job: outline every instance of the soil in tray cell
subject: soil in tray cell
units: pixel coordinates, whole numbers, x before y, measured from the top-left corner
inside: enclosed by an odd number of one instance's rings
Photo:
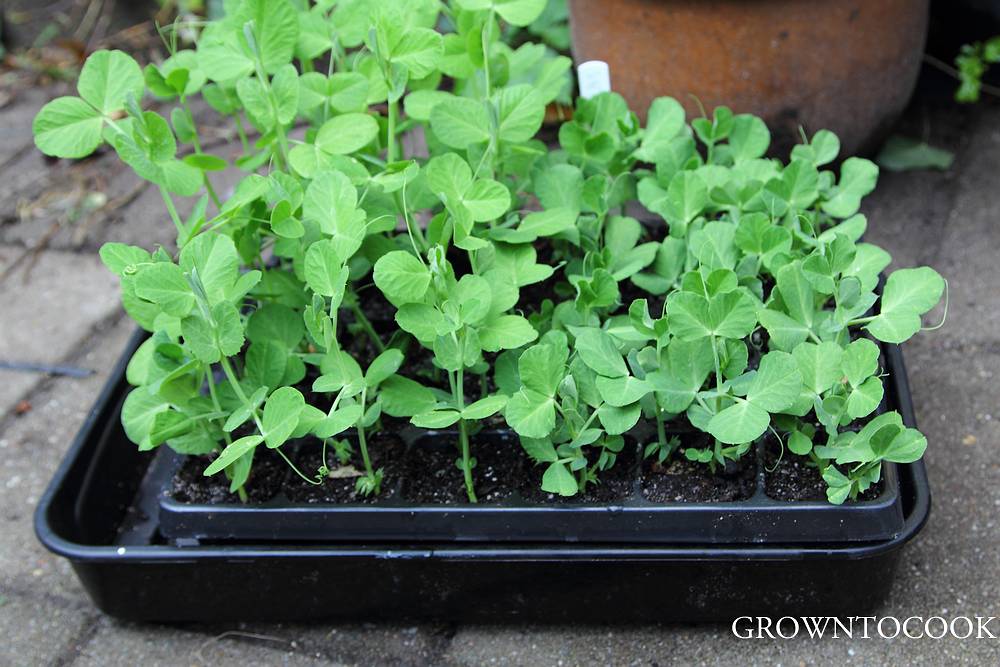
[[[605,503],[612,504],[621,503],[634,495],[638,446],[628,437],[625,445],[611,468],[597,473],[597,483],[588,483],[584,493],[566,497],[549,493],[541,489],[541,483],[546,464],[529,465],[528,470],[519,488],[520,495],[528,502],[544,504],[561,503],[577,504],[582,503]]]
[[[337,504],[375,503],[393,495],[399,481],[405,453],[405,445],[399,437],[389,433],[376,433],[368,437],[367,446],[373,469],[383,469],[380,495],[366,496],[356,493],[356,481],[365,471],[363,460],[356,438],[351,439],[352,454],[349,463],[341,464],[332,447],[328,446],[326,460],[332,474],[319,485],[309,484],[293,472],[286,478],[284,492],[289,501],[296,504],[316,504],[320,503]],[[302,446],[290,457],[297,467],[308,476],[314,476],[322,463],[322,444],[314,440],[309,446]]]
[[[817,467],[811,464],[807,457],[796,455],[785,449],[784,453],[772,437],[769,437],[765,447],[764,464],[764,487],[766,495],[772,499],[790,501],[817,501],[826,502],[827,498],[826,491],[827,487]],[[873,500],[881,495],[885,482],[881,480],[859,496],[857,501]]]
[[[195,504],[217,504],[240,503],[238,495],[229,491],[229,480],[222,472],[206,478],[203,473],[210,463],[213,457],[207,456],[191,456],[185,457],[180,469],[173,479],[171,495],[177,502]],[[251,474],[245,486],[249,503],[263,503],[275,497],[283,488],[288,470],[287,464],[274,452],[262,446],[255,450]]]
[[[417,504],[463,504],[469,502],[462,471],[455,463],[461,458],[457,434],[441,434],[420,437],[408,450],[405,462],[402,496],[405,501]],[[523,477],[526,458],[516,438],[510,434],[483,434],[470,437],[470,451],[476,462],[473,472],[473,482],[479,504],[485,504],[501,502],[513,496],[517,481]]]
[[[660,465],[654,458],[643,460],[641,481],[642,493],[646,500],[656,503],[689,502],[724,502],[745,500],[751,497],[756,489],[756,457],[752,448],[738,461],[729,461],[724,469],[718,466],[713,474],[707,464],[691,461],[683,457],[684,443],[669,460]]]

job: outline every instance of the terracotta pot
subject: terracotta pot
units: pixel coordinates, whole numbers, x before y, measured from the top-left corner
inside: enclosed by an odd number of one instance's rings
[[[700,115],[694,96],[709,110],[719,105],[764,117],[772,131],[774,151],[785,151],[798,140],[800,124],[809,134],[824,128],[835,131],[842,140],[842,155],[869,150],[903,110],[914,88],[923,53],[928,19],[928,0],[569,0],[574,58],[579,62],[595,59],[609,62],[613,89],[623,95],[643,119],[651,99],[665,95],[677,98],[692,116]]]

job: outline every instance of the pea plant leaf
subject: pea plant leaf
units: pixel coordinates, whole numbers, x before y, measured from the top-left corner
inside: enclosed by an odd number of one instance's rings
[[[921,326],[920,316],[934,307],[940,299],[944,291],[945,285],[943,278],[935,271],[928,267],[901,269],[892,273],[887,281],[881,298],[879,314],[865,328],[876,338],[888,343],[902,343],[920,330]]]
[[[851,157],[845,160],[841,168],[841,176],[839,182],[828,199],[822,203],[823,210],[835,218],[846,218],[856,213],[860,206],[860,202],[863,197],[873,191],[878,177],[878,167],[869,160]]]
[[[760,366],[749,382],[745,399],[736,397],[736,402],[713,416],[707,424],[707,430],[716,438],[725,444],[739,444],[751,442],[763,435],[770,423],[770,413],[778,412],[791,406],[798,397],[804,381],[793,356],[783,352],[770,352],[761,359]]]
[[[491,137],[489,117],[483,104],[476,100],[455,97],[440,102],[433,107],[430,116],[430,124],[435,136],[449,147],[464,150],[470,146],[488,141]]]
[[[425,265],[416,257],[412,254],[404,251],[394,251],[382,256],[375,265],[374,278],[376,284],[390,300],[399,303],[410,303],[420,301],[430,284],[431,274]]]
[[[132,57],[118,50],[102,50],[94,53],[88,58],[81,71],[77,86],[81,98],[94,107],[97,111],[106,116],[123,109],[130,96],[136,100],[141,99],[144,89],[144,79],[141,69]]]
[[[489,10],[494,11],[507,22],[516,26],[527,26],[540,16],[544,9],[546,4],[545,0],[459,0],[457,4],[464,9],[472,11],[481,10]]]
[[[259,435],[252,435],[243,437],[230,443],[219,456],[215,458],[209,466],[204,471],[204,476],[211,476],[223,470],[248,454],[265,440]]]
[[[67,96],[58,98],[46,104],[34,119],[32,128],[36,145],[46,155],[65,158],[80,158],[92,154],[102,141],[102,130],[104,122],[100,112],[80,98]]]
[[[261,424],[263,428],[263,438],[268,448],[277,448],[286,442],[298,425],[299,418],[305,406],[305,399],[299,391],[291,387],[282,387],[274,392],[267,400],[264,407]]]

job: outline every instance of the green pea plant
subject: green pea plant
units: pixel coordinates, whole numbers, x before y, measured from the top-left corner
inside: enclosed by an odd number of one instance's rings
[[[483,429],[510,428],[539,472],[542,491],[584,497],[633,445],[662,464],[678,454],[716,470],[770,437],[820,471],[832,503],[856,498],[879,481],[883,461],[907,462],[921,457],[927,441],[884,408],[880,343],[898,344],[915,335],[944,292],[945,281],[930,268],[899,269],[878,285],[890,255],[861,239],[867,224],[859,203],[876,186],[877,166],[851,157],[832,170],[840,142],[824,130],[794,148],[788,164],[766,156],[771,136],[762,120],[721,107],[688,123],[682,105],[667,97],[653,101],[644,127],[622,97],[612,92],[577,101],[572,118],[546,136],[546,106],[571,99],[570,59],[558,54],[560,9],[540,0],[319,0],[233,0],[221,18],[176,25],[195,38],[188,49],[167,38],[167,57],[144,68],[120,51],[97,51],[85,61],[74,96],[59,97],[42,108],[33,125],[36,144],[47,155],[71,159],[109,150],[158,190],[177,235],[170,249],[107,243],[99,254],[119,278],[124,309],[149,334],[127,367],[130,390],[120,411],[125,433],[142,451],[165,445],[182,455],[205,457],[205,476],[223,474],[244,501],[259,451],[270,450],[290,466],[300,483],[320,486],[354,460],[357,498],[384,494],[390,451],[377,451],[375,436],[408,428],[452,437],[466,497],[476,503],[476,444]],[[201,113],[213,113],[235,130],[237,157],[214,155],[198,130]],[[315,447],[320,463],[307,469],[291,448]],[[241,174],[232,188],[217,188],[223,170]]]
[[[991,94],[996,94],[996,88],[983,83],[982,79],[993,65],[1000,62],[1000,36],[996,36],[984,41],[966,44],[962,46],[959,53],[955,58],[955,71],[959,80],[959,86],[955,92],[955,98],[958,102],[967,103],[973,103],[979,100],[981,92],[987,91]]]

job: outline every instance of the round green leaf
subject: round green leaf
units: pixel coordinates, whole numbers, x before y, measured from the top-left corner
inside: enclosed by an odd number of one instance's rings
[[[264,440],[269,448],[278,448],[287,440],[298,425],[299,417],[305,406],[305,401],[303,396],[298,390],[291,387],[281,387],[268,398],[263,411],[262,421]]]
[[[376,263],[374,269],[374,280],[376,284],[386,297],[395,303],[399,304],[416,302],[421,300],[426,292],[431,280],[431,275],[427,267],[413,254],[403,251],[394,251],[382,256]]]
[[[46,104],[34,119],[32,128],[36,146],[47,155],[64,158],[80,158],[91,154],[101,142],[101,134],[103,121],[98,111],[79,98],[75,97],[59,97]]]
[[[131,94],[137,102],[141,100],[145,85],[144,77],[141,69],[132,57],[119,50],[101,50],[93,53],[86,61],[81,71],[77,86],[78,92],[83,99],[106,116],[124,108],[127,98]]]
[[[329,297],[333,297],[344,293],[349,270],[342,262],[337,254],[332,241],[322,240],[312,244],[306,252],[304,274],[307,285],[318,294]]]
[[[456,98],[444,100],[435,105],[430,114],[431,127],[435,135],[449,147],[463,150],[471,145],[487,142],[490,138],[490,124],[483,102],[467,98]]]
[[[324,152],[332,154],[348,154],[358,151],[374,140],[378,133],[378,123],[371,115],[364,113],[347,113],[333,118],[323,124],[317,135],[315,143]]]

